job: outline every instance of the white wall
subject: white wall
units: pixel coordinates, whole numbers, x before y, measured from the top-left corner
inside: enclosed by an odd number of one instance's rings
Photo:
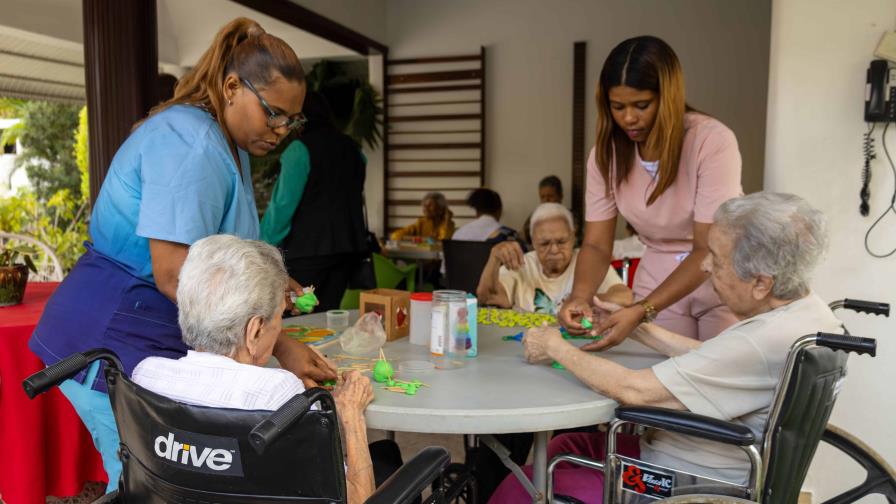
[[[593,95],[602,62],[611,48],[626,38],[647,33],[662,37],[674,47],[684,66],[689,103],[721,119],[737,133],[744,160],[744,184],[747,191],[760,189],[764,151],[770,0],[642,0],[635,2],[616,0],[561,0],[546,2],[539,0],[463,0],[443,1],[389,0],[386,4],[386,33],[391,57],[424,56],[475,53],[481,44],[487,47],[487,185],[499,191],[504,201],[506,223],[519,228],[537,201],[537,182],[547,174],[557,174],[565,184],[568,205],[571,191],[572,55],[574,41],[587,41],[587,147],[593,145],[595,114]]]
[[[380,43],[386,44],[386,26],[385,22],[386,8],[386,0],[290,0],[317,13],[352,29]]]
[[[876,132],[878,159],[873,165],[871,206],[873,217],[861,217],[858,212],[863,131],[862,113],[865,73],[882,32],[896,28],[896,2],[886,0],[774,0],[772,18],[765,184],[768,190],[795,192],[825,211],[830,220],[832,245],[829,256],[816,275],[815,288],[822,297],[829,300],[848,296],[896,303],[896,256],[886,259],[872,259],[863,249],[864,232],[889,202],[894,186],[880,142],[880,126]],[[896,463],[896,402],[891,388],[896,378],[896,319],[855,315],[842,315],[853,334],[880,338],[877,358],[851,357],[850,373],[831,420],[867,441],[892,464]],[[827,448],[821,450],[814,461],[806,486],[816,492],[816,502],[834,496],[847,480],[859,482],[862,472]],[[872,243],[877,251],[896,248],[896,216],[890,217]],[[896,151],[896,130],[888,133],[891,151]]]

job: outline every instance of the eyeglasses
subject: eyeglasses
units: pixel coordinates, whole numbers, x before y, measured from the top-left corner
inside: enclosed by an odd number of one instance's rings
[[[280,128],[285,126],[288,131],[293,131],[302,127],[308,122],[307,118],[300,112],[296,116],[291,117],[275,112],[269,105],[248,79],[241,78],[241,80],[246,86],[258,99],[268,115],[267,126],[272,129]]]

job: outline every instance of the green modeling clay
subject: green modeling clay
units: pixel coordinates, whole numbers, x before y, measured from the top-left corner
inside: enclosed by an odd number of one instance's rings
[[[381,383],[388,383],[391,378],[392,380],[393,372],[393,368],[391,364],[387,361],[383,359],[379,359],[376,363],[373,369],[373,377],[376,382]]]
[[[593,328],[591,321],[587,318],[582,317],[581,326],[587,330],[589,330]]]
[[[562,370],[566,368],[563,365],[556,361],[554,361],[552,365],[553,368]]]
[[[311,313],[316,305],[318,304],[318,299],[312,290],[306,292],[301,296],[297,297],[294,302],[295,306],[299,310],[304,313]]]
[[[322,386],[331,386],[331,387],[336,385],[336,380],[327,380],[321,383]]]

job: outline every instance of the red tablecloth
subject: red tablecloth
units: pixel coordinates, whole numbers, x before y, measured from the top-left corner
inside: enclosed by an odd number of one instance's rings
[[[21,384],[24,378],[46,366],[28,349],[27,342],[39,319],[47,300],[58,285],[57,283],[28,283],[24,302],[18,306],[0,308],[0,494],[6,504],[44,504],[46,495],[69,496],[78,494],[86,481],[107,481],[101,458],[95,448],[89,434],[70,404],[57,387],[30,401],[25,394]]]

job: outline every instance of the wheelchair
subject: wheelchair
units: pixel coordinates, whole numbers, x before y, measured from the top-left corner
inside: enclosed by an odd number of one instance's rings
[[[122,462],[122,471],[117,490],[95,501],[99,503],[260,503],[347,504],[343,454],[334,399],[325,389],[313,388],[295,396],[274,412],[203,407],[181,403],[139,387],[127,377],[117,356],[106,349],[95,349],[73,355],[27,378],[23,383],[27,396],[33,398],[75,375],[96,360],[105,361],[104,373],[120,439],[119,456]],[[449,460],[448,452],[442,447],[429,447],[422,450],[384,482],[366,502],[370,504],[407,504],[415,501],[432,482],[440,480],[442,470]],[[442,494],[437,489],[426,499],[427,504],[444,502]]]
[[[844,335],[820,333],[801,337],[792,345],[774,397],[762,440],[757,440],[751,430],[742,425],[688,412],[652,407],[618,407],[608,430],[604,462],[569,454],[558,455],[549,463],[547,487],[548,501],[560,504],[576,501],[553,493],[553,472],[557,465],[564,462],[604,472],[604,504],[635,502],[728,504],[755,503],[791,504],[797,502],[802,485],[820,440],[825,441],[841,450],[866,469],[867,477],[863,483],[829,500],[824,504],[843,504],[853,502],[867,495],[881,494],[892,504],[896,503],[896,472],[877,454],[866,445],[840,429],[827,423],[846,371],[848,353],[876,355],[876,339],[850,336],[847,330]],[[676,475],[684,474],[686,481],[700,476],[626,457],[616,451],[616,437],[622,428],[633,426],[637,429],[649,428],[669,431],[736,446],[745,451],[751,463],[750,478],[745,486],[722,482],[675,486]],[[846,299],[831,303],[831,309],[844,308],[863,313],[889,315],[889,304]]]

